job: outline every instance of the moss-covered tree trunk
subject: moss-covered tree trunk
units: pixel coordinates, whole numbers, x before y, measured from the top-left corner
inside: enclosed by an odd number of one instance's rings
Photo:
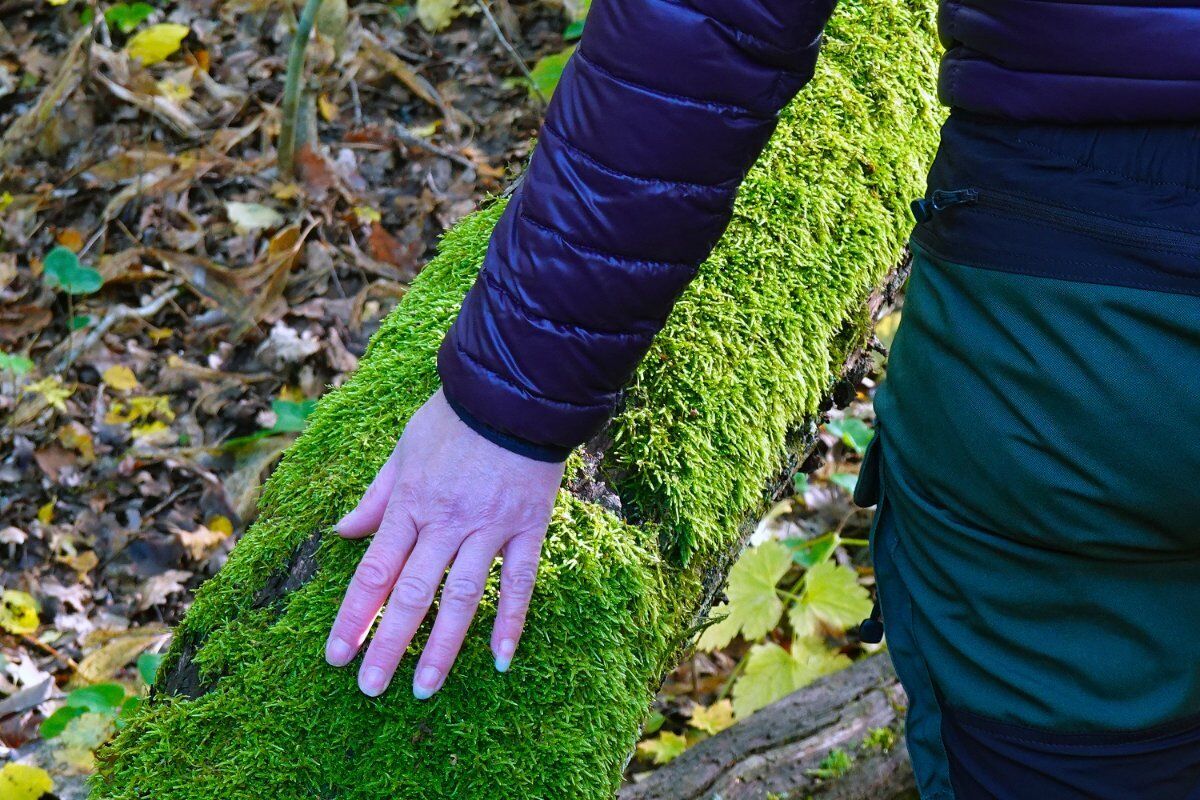
[[[741,542],[740,527],[767,499],[765,490],[785,468],[789,441],[809,430],[832,383],[867,333],[866,298],[901,257],[909,223],[906,203],[921,192],[939,113],[933,95],[935,51],[932,4],[923,0],[843,0],[815,79],[792,106],[742,190],[733,222],[637,374],[621,412],[601,439],[572,461],[549,534],[526,635],[509,674],[495,672],[487,643],[495,592],[486,601],[457,666],[435,698],[420,703],[399,687],[374,700],[355,690],[355,670],[329,668],[322,659],[325,635],[364,543],[343,541],[331,533],[331,524],[356,502],[413,412],[436,389],[435,351],[477,269],[502,203],[498,201],[459,224],[374,339],[355,377],[322,400],[308,429],[290,450],[265,489],[259,518],[218,576],[203,587],[176,637],[153,700],[102,755],[92,797],[107,800],[359,799],[550,800],[612,798],[656,687],[683,650]],[[403,663],[394,687],[408,685],[414,658]]]

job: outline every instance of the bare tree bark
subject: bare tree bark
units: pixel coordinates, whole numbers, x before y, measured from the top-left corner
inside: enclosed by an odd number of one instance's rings
[[[814,798],[834,800],[915,800],[917,795],[901,730],[906,699],[886,654],[877,654],[816,682],[759,711],[746,720],[693,747],[640,783],[623,788],[618,800],[784,800]],[[837,776],[824,771],[822,763],[834,750],[841,750],[853,758],[850,768]],[[892,730],[896,742],[888,749],[863,741],[878,728]]]

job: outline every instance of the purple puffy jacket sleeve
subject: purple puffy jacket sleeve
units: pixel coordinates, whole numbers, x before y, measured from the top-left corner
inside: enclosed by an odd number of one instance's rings
[[[598,431],[613,412],[619,395],[679,296],[728,225],[738,186],[775,129],[779,111],[812,76],[824,26],[835,0],[594,0],[579,48],[569,62],[553,98],[530,167],[496,227],[479,276],[439,352],[438,365],[448,402],[473,429],[503,446],[541,460],[559,460]]]

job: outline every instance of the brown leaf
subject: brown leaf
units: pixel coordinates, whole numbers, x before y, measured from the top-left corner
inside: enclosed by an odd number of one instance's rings
[[[187,591],[185,583],[194,573],[183,570],[168,570],[161,574],[150,577],[139,587],[136,610],[141,611],[164,604],[170,596]]]
[[[319,202],[324,200],[332,188],[336,185],[338,180],[335,170],[325,157],[315,150],[310,144],[306,143],[299,150],[296,155],[297,172],[308,195]]]
[[[422,242],[403,243],[392,235],[378,222],[372,222],[367,242],[367,249],[372,258],[398,266],[409,280],[418,272],[418,259],[424,248]]]
[[[0,308],[0,341],[16,341],[45,328],[52,320],[52,313],[47,309],[32,305]]]

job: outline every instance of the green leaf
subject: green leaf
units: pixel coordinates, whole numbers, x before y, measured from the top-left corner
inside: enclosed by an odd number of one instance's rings
[[[105,21],[111,26],[117,28],[123,33],[127,34],[131,32],[142,22],[154,13],[154,7],[144,2],[136,2],[132,4],[121,2],[108,8],[104,14]]]
[[[651,760],[656,764],[665,764],[672,760],[685,751],[688,745],[687,739],[682,735],[667,731],[652,739],[646,740],[638,743],[637,751],[644,759]]]
[[[34,362],[25,356],[0,352],[0,371],[8,371],[13,373],[18,376],[26,374],[32,370],[34,366]]]
[[[863,420],[851,417],[840,420],[832,420],[825,425],[826,430],[837,437],[848,447],[854,450],[857,454],[862,455],[874,436],[874,432]]]
[[[272,403],[272,409],[276,415],[276,421],[271,431],[276,433],[283,432],[301,432],[304,428],[308,417],[316,407],[316,399],[311,399],[298,402],[278,399],[274,399]]]
[[[71,720],[87,712],[87,709],[80,707],[64,706],[59,708],[43,721],[40,726],[40,734],[43,739],[51,739],[61,734]]]
[[[836,549],[840,542],[840,537],[831,534],[808,540],[795,538],[784,540],[784,543],[792,549],[792,557],[795,563],[808,568],[828,560],[830,556]]]
[[[858,478],[857,473],[843,472],[839,472],[830,476],[829,481],[849,493],[853,494]]]
[[[461,12],[458,0],[416,0],[416,11],[418,19],[427,30],[436,32],[448,26]]]
[[[804,579],[804,587],[800,600],[792,606],[789,612],[789,619],[796,634],[800,636],[812,636],[824,631],[840,632],[859,623],[871,613],[872,605],[869,594],[865,588],[859,584],[857,574],[853,569],[839,565],[830,560],[815,565],[806,572]]]
[[[91,294],[99,290],[103,284],[103,279],[100,273],[92,268],[81,265],[75,253],[63,246],[57,246],[48,253],[43,261],[44,277],[49,287],[62,289],[70,294],[79,295]]]
[[[121,708],[126,696],[125,687],[115,683],[102,683],[74,690],[66,698],[67,707],[80,708],[91,712],[102,713],[115,713]]]
[[[770,540],[745,552],[730,571],[727,590],[728,602],[714,609],[713,613],[727,613],[726,619],[706,629],[696,647],[703,650],[712,650],[725,646],[739,631],[748,639],[754,640],[762,638],[776,626],[783,611],[783,603],[775,587],[792,566],[791,550],[781,542]]]
[[[136,664],[139,675],[148,686],[153,684],[159,667],[163,659],[163,654],[144,652],[138,656]]]
[[[809,487],[809,478],[807,474],[802,472],[797,472],[793,477],[793,486],[795,493],[803,498]]]
[[[850,660],[845,656],[828,650],[818,641],[798,639],[792,643],[791,652],[774,643],[756,645],[749,653],[744,672],[733,687],[733,709],[738,719],[742,719],[757,710],[801,688],[822,675],[832,673],[850,665]]]
[[[76,315],[70,319],[69,326],[71,330],[79,330],[88,326],[92,323],[92,317],[89,315]]]
[[[140,697],[130,696],[123,703],[115,720],[115,724],[118,729],[122,728],[127,724],[134,714],[141,706],[143,701]]]
[[[568,25],[563,34],[564,41],[575,41],[581,37],[584,29],[585,24],[585,20],[577,20]]]
[[[573,45],[560,52],[539,59],[531,71],[535,93],[539,93],[544,97],[548,99],[552,96],[560,80],[566,64],[577,48]]]

